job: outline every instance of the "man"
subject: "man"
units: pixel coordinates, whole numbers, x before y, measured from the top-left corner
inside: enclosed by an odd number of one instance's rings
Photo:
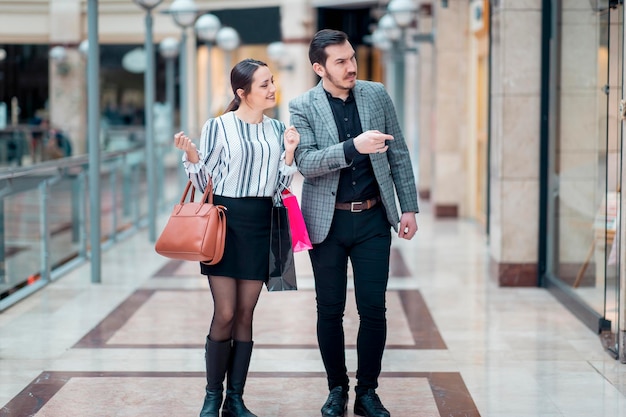
[[[318,85],[289,103],[292,122],[302,137],[295,154],[296,162],[304,178],[302,200],[302,210],[314,248],[309,251],[315,278],[317,309],[317,334],[320,351],[326,371],[330,393],[321,410],[323,417],[343,416],[347,408],[349,383],[345,361],[345,346],[342,320],[346,302],[348,258],[352,263],[355,293],[360,322],[357,340],[358,367],[356,375],[354,414],[367,417],[390,417],[389,412],[383,405],[376,392],[386,338],[385,294],[388,280],[391,235],[390,226],[394,227],[400,238],[411,239],[417,231],[416,216],[418,207],[416,187],[408,150],[398,123],[392,102],[382,84],[356,80],[357,68],[355,53],[346,34],[340,31],[324,29],[318,32],[310,43],[309,56],[314,72],[322,78]],[[394,192],[395,187],[402,213],[399,218]]]

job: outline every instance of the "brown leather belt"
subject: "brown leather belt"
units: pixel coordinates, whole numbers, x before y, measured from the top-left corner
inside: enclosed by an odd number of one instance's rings
[[[357,213],[362,211],[367,210],[373,207],[380,201],[380,197],[378,196],[368,200],[356,202],[344,203],[335,203],[335,209],[346,210]]]

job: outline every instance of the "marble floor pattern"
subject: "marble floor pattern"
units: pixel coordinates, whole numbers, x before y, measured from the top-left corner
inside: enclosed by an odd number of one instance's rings
[[[434,220],[426,203],[417,220],[421,230],[412,242],[393,238],[388,301],[388,340],[378,392],[394,417],[505,417],[609,417],[626,416],[626,367],[604,352],[597,335],[593,334],[545,290],[538,288],[499,288],[489,273],[488,241],[478,225],[465,220]],[[90,265],[83,265],[0,315],[0,416],[81,417],[197,416],[204,396],[203,344],[213,308],[207,284],[196,263],[172,261],[155,254],[145,230],[102,252],[102,284],[90,283]],[[299,291],[279,293],[262,292],[255,316],[255,345],[245,396],[247,405],[261,417],[316,417],[327,393],[323,368],[316,343],[314,292],[311,269],[306,252],[296,256]],[[358,319],[351,290],[345,317],[347,360],[352,382],[356,366],[355,345]],[[352,417],[353,392],[347,416]]]

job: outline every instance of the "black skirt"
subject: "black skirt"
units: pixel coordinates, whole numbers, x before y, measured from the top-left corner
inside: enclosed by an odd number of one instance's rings
[[[206,275],[230,277],[240,279],[265,281],[268,277],[269,271],[269,246],[271,221],[272,197],[256,197],[232,198],[215,195],[213,203],[217,205],[222,205],[226,207],[227,228],[224,253],[222,260],[217,265],[207,265],[200,263],[202,274]]]

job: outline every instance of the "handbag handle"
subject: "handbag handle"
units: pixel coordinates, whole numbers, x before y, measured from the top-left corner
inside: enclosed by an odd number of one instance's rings
[[[188,181],[188,182],[180,200],[179,204],[181,205],[184,204],[188,193],[190,189],[192,190],[190,199],[190,203],[194,201],[195,188],[193,186],[191,181]]]
[[[210,176],[208,179],[208,183],[206,187],[201,201],[205,203],[213,204],[212,178]],[[190,202],[194,202],[195,188],[191,180],[189,180],[183,193],[181,197],[180,204],[184,204],[188,193],[191,189]]]

